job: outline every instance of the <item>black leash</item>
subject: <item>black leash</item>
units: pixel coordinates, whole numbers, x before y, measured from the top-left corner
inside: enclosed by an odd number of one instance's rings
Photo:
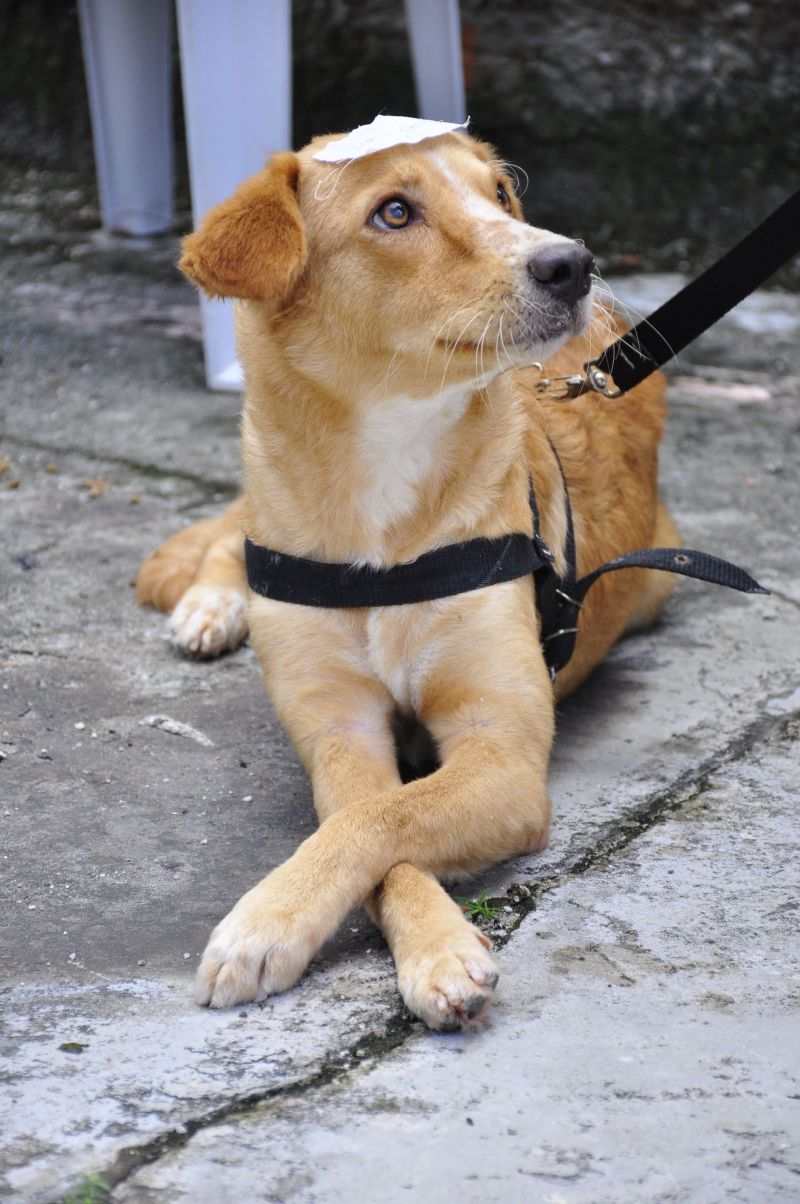
[[[573,399],[592,390],[612,399],[628,392],[683,349],[759,286],[793,256],[800,253],[800,194],[799,190],[712,266],[605,350],[601,356],[584,364],[584,373],[540,382],[538,387],[556,400]],[[562,388],[561,397],[552,389],[555,384]]]

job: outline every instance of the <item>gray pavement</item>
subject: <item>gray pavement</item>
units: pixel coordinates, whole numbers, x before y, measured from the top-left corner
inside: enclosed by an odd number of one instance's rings
[[[189,984],[210,928],[242,892],[314,828],[309,787],[268,705],[250,649],[207,665],[182,660],[166,644],[162,617],[137,609],[129,583],[140,559],[179,524],[212,513],[237,488],[236,399],[204,391],[194,297],[172,271],[169,239],[138,246],[89,235],[67,192],[55,214],[6,198],[0,455],[11,462],[0,478],[0,815],[2,835],[0,1197],[56,1202],[100,1173],[117,1201],[446,1201],[772,1201],[800,1196],[800,1025],[797,1012],[796,784],[800,767],[800,559],[797,554],[800,300],[762,292],[683,355],[673,375],[672,416],[662,462],[664,492],[689,544],[738,560],[774,592],[752,599],[692,583],[682,583],[658,629],[623,642],[580,694],[561,709],[552,778],[555,818],[551,848],[494,870],[459,893],[489,892],[500,912],[488,925],[504,971],[493,1023],[482,1035],[432,1035],[402,1012],[382,938],[354,913],[292,992],[263,1004],[217,1013],[194,1008]],[[642,311],[674,289],[673,277],[630,277],[615,286]]]

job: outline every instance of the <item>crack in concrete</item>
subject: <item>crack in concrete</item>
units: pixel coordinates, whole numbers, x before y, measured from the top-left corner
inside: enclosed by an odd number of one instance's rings
[[[800,710],[787,715],[775,716],[764,715],[749,723],[721,749],[711,755],[698,766],[684,771],[672,783],[602,830],[593,846],[577,857],[562,870],[549,878],[525,884],[531,895],[514,900],[514,885],[508,888],[508,897],[488,900],[493,903],[513,906],[514,920],[508,927],[506,935],[495,939],[495,945],[500,948],[507,942],[525,918],[536,909],[540,899],[566,882],[610,861],[669,814],[677,812],[701,796],[708,788],[710,780],[720,769],[740,761],[757,746],[768,742],[781,733],[788,739],[796,739],[799,735],[794,730],[800,719]]]
[[[719,750],[695,768],[687,769],[668,785],[619,820],[610,823],[593,846],[551,877],[523,885],[526,893],[519,897],[520,884],[511,884],[505,896],[487,900],[492,904],[512,907],[512,917],[503,934],[493,933],[495,948],[504,948],[526,917],[535,911],[542,898],[567,882],[611,861],[650,829],[703,795],[715,772],[744,759],[755,747],[778,737],[791,740],[800,738],[800,711],[778,717],[762,716],[751,722]],[[315,1072],[289,1083],[266,1088],[230,1100],[167,1131],[144,1144],[123,1148],[102,1175],[112,1191],[138,1171],[186,1145],[197,1132],[249,1115],[271,1101],[305,1095],[336,1082],[343,1082],[416,1036],[423,1038],[419,1022],[402,1005],[381,1031],[360,1037],[344,1054],[329,1055]]]
[[[8,649],[6,656],[30,657],[36,659],[44,658],[61,660],[66,661],[74,661],[74,656],[63,652],[45,648],[38,649],[28,648],[19,648],[13,647]],[[85,657],[83,659],[84,663],[95,663],[97,658]]]
[[[65,445],[54,446],[44,442],[22,439],[3,432],[2,438],[6,443],[24,450],[40,451],[50,455],[62,457],[71,455],[84,458],[93,463],[108,464],[119,466],[151,479],[168,480],[179,480],[196,486],[206,495],[217,493],[232,498],[239,492],[240,486],[236,483],[226,480],[219,480],[177,468],[168,469],[159,465],[73,446]]]
[[[186,1145],[196,1133],[222,1123],[249,1115],[259,1106],[276,1099],[289,1099],[321,1088],[350,1074],[356,1063],[363,1065],[405,1043],[413,1033],[417,1023],[402,1005],[381,1031],[361,1037],[346,1055],[329,1055],[315,1072],[289,1083],[268,1088],[235,1098],[199,1116],[195,1117],[141,1145],[121,1149],[113,1163],[100,1174],[112,1190],[143,1167],[159,1160],[169,1153]]]

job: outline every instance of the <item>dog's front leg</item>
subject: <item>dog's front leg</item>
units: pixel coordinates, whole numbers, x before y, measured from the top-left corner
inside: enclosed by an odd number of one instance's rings
[[[489,940],[471,923],[431,872],[421,870],[406,861],[391,867],[364,905],[383,933],[396,963],[399,989],[407,1008],[434,1029],[451,1030],[477,1022],[487,1015],[499,976]],[[375,706],[363,706],[361,722],[351,722],[346,736],[340,722],[335,736],[319,743],[310,770],[314,785],[315,803],[322,820],[358,798],[365,801],[381,791],[400,787],[401,783],[393,748],[387,749],[389,713],[385,712],[380,738],[369,740],[368,729],[375,726]],[[367,714],[374,716],[371,726],[367,721]]]
[[[384,786],[388,770],[364,761],[365,716],[346,712],[353,690],[304,690],[304,728],[315,734],[312,748],[303,749],[295,694],[292,718],[284,716],[314,777],[323,816],[329,807],[339,805],[293,856],[244,896],[213,934],[199,971],[198,996],[218,1007],[284,990],[297,979],[315,952],[353,906],[364,900],[393,867],[404,863],[435,874],[477,869],[514,854],[541,846],[546,837],[549,809],[544,781],[552,733],[552,695],[540,655],[516,653],[517,643],[506,638],[502,648],[492,649],[486,639],[480,656],[445,658],[424,701],[424,716],[439,746],[443,766],[429,777],[401,786]],[[411,906],[407,925],[385,904],[378,907],[382,919],[395,923],[394,943],[401,958],[414,958],[422,940],[403,943],[403,935],[418,929],[422,919]],[[319,698],[328,698],[335,727],[320,722]],[[389,893],[403,912],[399,875]],[[337,787],[319,795],[326,775]],[[503,668],[500,659],[505,648],[513,659]],[[428,880],[415,897],[430,893]],[[491,683],[500,673],[500,687]]]
[[[367,909],[384,934],[396,963],[399,989],[407,1008],[434,1029],[449,1031],[481,1021],[487,1016],[499,975],[488,938],[467,920],[463,912],[430,872],[421,870],[407,862],[401,862],[389,871],[367,902]]]
[[[399,986],[407,1007],[434,1028],[455,1028],[486,1010],[497,980],[497,969],[488,951],[489,942],[465,917],[433,875],[404,862],[391,868],[367,903],[368,910],[385,935],[397,965]],[[380,682],[351,673],[340,673],[335,688],[319,682],[313,695],[305,693],[302,724],[297,713],[283,715],[297,734],[301,726],[307,735],[298,745],[313,782],[316,808],[322,821],[343,807],[401,789],[392,729],[393,701]],[[314,944],[325,938],[323,929],[307,944],[290,938],[295,918],[290,909],[280,914],[290,895],[280,898],[274,889],[279,879],[273,874],[245,897],[215,931],[198,974],[197,993],[200,1002],[223,1006],[290,985],[303,970]],[[266,954],[256,932],[257,914],[271,909],[284,938],[270,949],[270,984],[262,982]],[[242,941],[243,924],[250,924],[253,947]]]

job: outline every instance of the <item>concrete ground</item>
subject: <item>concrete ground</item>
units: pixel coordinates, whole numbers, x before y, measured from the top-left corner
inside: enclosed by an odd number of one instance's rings
[[[683,582],[657,630],[626,640],[561,714],[551,782],[556,813],[550,850],[512,862],[461,889],[472,898],[485,890],[498,913],[483,922],[497,945],[503,973],[492,1026],[480,1035],[432,1035],[401,1010],[385,945],[366,920],[354,913],[293,991],[262,1004],[209,1013],[190,1002],[190,981],[210,929],[242,892],[290,852],[315,826],[308,785],[268,706],[250,649],[206,665],[180,659],[166,643],[162,616],[136,608],[130,582],[139,560],[180,523],[214,512],[237,488],[237,399],[204,391],[194,296],[173,271],[170,239],[134,246],[91,234],[81,194],[52,178],[46,207],[32,185],[7,186],[1,215],[3,328],[1,523],[0,784],[2,831],[2,1198],[30,1201],[390,1201],[695,1202],[796,1200],[800,1194],[800,1026],[797,1011],[796,785],[800,768],[798,478],[800,302],[784,294],[762,292],[685,353],[673,374],[672,417],[663,458],[664,492],[689,544],[739,561],[773,591],[753,598]],[[674,290],[675,278],[634,276],[616,285],[642,311]]]

